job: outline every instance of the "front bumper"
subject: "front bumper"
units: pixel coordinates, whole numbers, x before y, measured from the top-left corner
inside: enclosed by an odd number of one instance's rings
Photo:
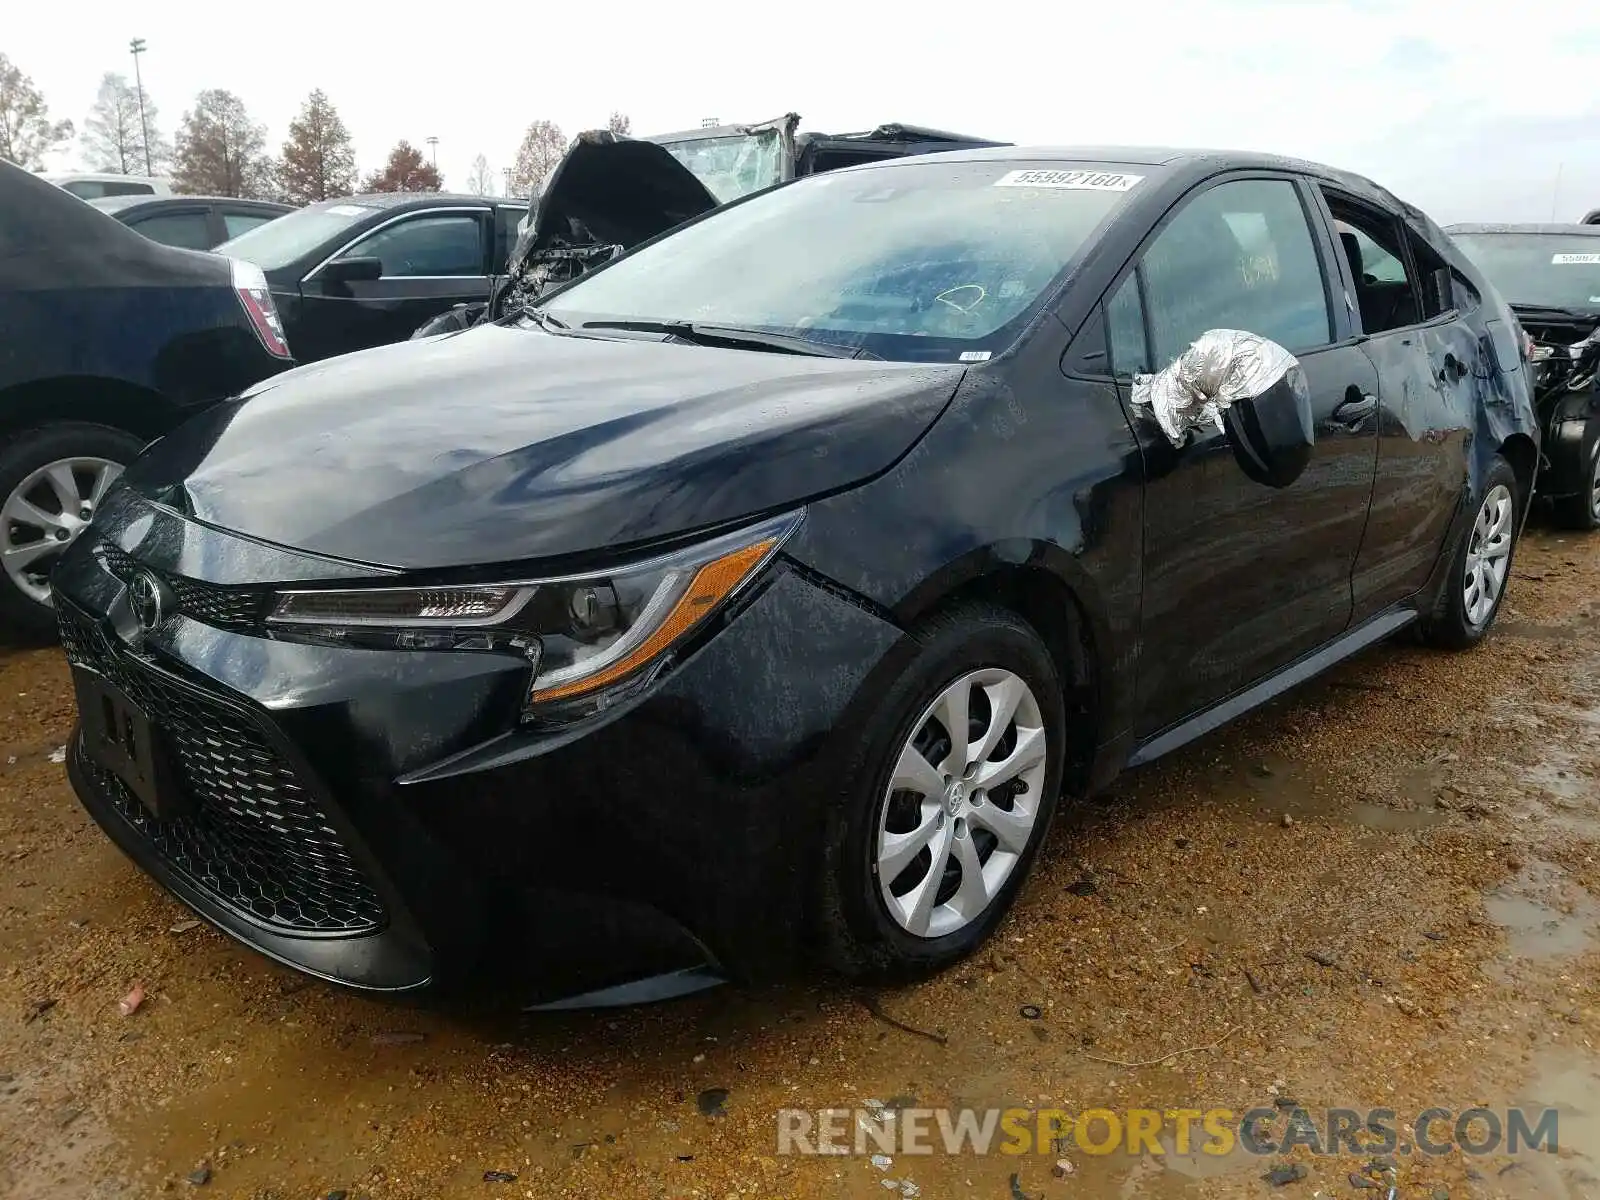
[[[275,959],[332,982],[374,991],[437,988],[490,975],[528,998],[547,998],[703,962],[745,977],[781,971],[801,951],[825,805],[840,793],[834,765],[870,671],[901,638],[895,627],[807,581],[780,561],[701,644],[623,711],[553,735],[518,725],[529,669],[520,659],[481,653],[392,652],[280,642],[248,628],[249,588],[175,575],[180,609],[142,637],[131,620],[125,581],[140,566],[225,561],[230,536],[166,515],[166,536],[133,526],[112,535],[119,547],[85,537],[64,558],[53,579],[66,652],[77,669],[102,673],[144,709],[166,742],[189,811],[158,821],[73,738],[69,775],[88,812],[143,869],[216,927]]]

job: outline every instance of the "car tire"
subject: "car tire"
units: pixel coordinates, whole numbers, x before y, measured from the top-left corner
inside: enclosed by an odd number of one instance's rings
[[[1422,620],[1419,630],[1423,643],[1446,649],[1465,649],[1480,642],[1493,626],[1511,577],[1523,509],[1522,487],[1512,466],[1498,453],[1491,461],[1475,502],[1475,515],[1455,549],[1447,579],[1431,613]]]
[[[1592,447],[1583,484],[1576,494],[1558,499],[1552,504],[1552,515],[1555,522],[1563,528],[1588,532],[1600,529],[1600,417],[1589,422],[1593,427],[1587,440]]]
[[[1067,746],[1064,697],[1055,664],[1039,635],[1015,613],[997,607],[972,605],[932,618],[914,632],[917,653],[872,708],[854,754],[848,755],[843,792],[829,817],[820,886],[820,945],[826,966],[855,979],[911,978],[942,969],[971,953],[988,938],[1012,904],[1047,834],[1061,787]],[[943,716],[958,695],[966,694],[970,758],[958,775]],[[911,855],[912,841],[892,847],[889,839],[907,837],[925,842]],[[996,720],[995,702],[1013,712],[1004,724]],[[919,785],[894,789],[896,774]],[[1004,778],[1004,765],[1030,764]],[[1042,749],[1042,762],[1031,764],[1032,749]],[[934,861],[945,864],[935,882]]]
[[[0,637],[12,642],[44,645],[57,637],[54,609],[49,602],[47,582],[41,588],[40,571],[74,540],[84,523],[84,507],[68,513],[57,478],[50,475],[51,468],[65,465],[89,513],[108,483],[141,451],[144,441],[124,431],[93,424],[69,422],[34,428],[15,436],[0,454]],[[38,554],[28,554],[48,538],[50,548]],[[102,481],[101,465],[113,468]],[[65,514],[60,522],[40,521]]]

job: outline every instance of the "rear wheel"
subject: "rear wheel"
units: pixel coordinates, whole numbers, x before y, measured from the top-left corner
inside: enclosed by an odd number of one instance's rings
[[[1503,457],[1496,455],[1487,471],[1474,520],[1457,548],[1450,574],[1433,612],[1424,620],[1420,631],[1424,641],[1443,648],[1460,649],[1474,645],[1486,636],[1500,608],[1510,576],[1519,531],[1520,487],[1515,471]]]
[[[49,572],[61,554],[87,526],[107,489],[142,447],[140,439],[118,430],[89,424],[65,423],[25,431],[0,454],[0,634],[8,639],[37,643],[53,640],[57,628],[49,589]]]
[[[1587,531],[1600,530],[1600,418],[1592,418],[1588,440],[1591,450],[1584,484],[1577,493],[1557,500],[1553,506],[1553,514],[1557,522],[1565,528]]]
[[[1000,922],[1022,885],[1048,829],[1062,781],[1066,743],[1062,690],[1050,655],[1034,630],[1009,610],[974,606],[935,619],[917,633],[922,650],[877,706],[864,731],[842,806],[832,817],[822,881],[822,942],[829,964],[851,977],[881,977],[921,973],[954,963],[980,945]]]

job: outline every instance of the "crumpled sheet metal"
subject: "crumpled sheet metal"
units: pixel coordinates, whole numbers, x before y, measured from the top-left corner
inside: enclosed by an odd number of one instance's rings
[[[1285,378],[1297,393],[1309,394],[1303,371],[1295,357],[1281,345],[1251,332],[1216,328],[1201,335],[1172,364],[1152,375],[1134,376],[1131,402],[1150,411],[1173,445],[1182,448],[1190,431],[1210,423],[1223,432],[1223,413],[1235,402],[1260,396]]]

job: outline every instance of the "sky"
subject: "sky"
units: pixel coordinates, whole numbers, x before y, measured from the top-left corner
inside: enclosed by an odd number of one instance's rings
[[[901,5],[819,0],[804,5],[614,1],[590,10],[551,5],[384,6],[289,0],[247,10],[162,0],[134,4],[78,0],[67,5],[22,4],[6,16],[0,47],[44,92],[53,116],[83,124],[104,71],[133,74],[127,39],[144,37],[143,80],[169,137],[199,89],[222,86],[241,96],[276,151],[307,92],[319,86],[331,97],[353,135],[362,171],[377,167],[395,141],[433,138],[445,185],[464,189],[474,156],[484,153],[496,173],[510,166],[527,123],[544,117],[570,134],[602,125],[613,108],[630,114],[636,135],[694,128],[705,118],[751,122],[797,111],[802,129],[844,133],[898,120],[1028,145],[1101,144],[1192,146],[1267,151],[1320,161],[1367,175],[1446,223],[1468,220],[1575,220],[1600,203],[1600,11],[1568,0],[1524,11],[1498,0],[1126,0],[1090,6],[1023,0]],[[51,164],[55,170],[79,165],[74,145]]]

